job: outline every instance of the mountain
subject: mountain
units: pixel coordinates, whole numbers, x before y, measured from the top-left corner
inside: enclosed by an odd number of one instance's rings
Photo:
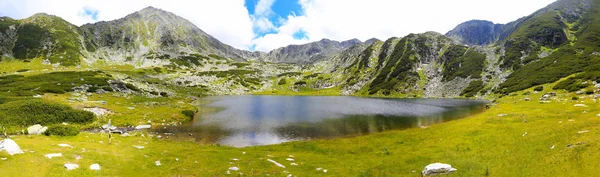
[[[363,43],[366,45],[370,45],[376,42],[380,41],[382,41],[376,38],[371,38],[367,40]]]
[[[469,45],[486,45],[494,43],[500,39],[500,34],[502,33],[504,26],[503,24],[494,24],[493,22],[482,20],[472,20],[460,24],[452,30],[445,35],[461,43]]]
[[[77,65],[82,57],[82,53],[83,49],[80,36],[80,29],[59,17],[42,13],[38,13],[28,18],[17,20],[6,17],[0,17],[0,54],[3,58],[30,59],[39,57],[54,63],[60,63],[67,66]]]
[[[268,53],[239,50],[220,42],[185,19],[166,11],[151,7],[146,8],[117,20],[88,24],[77,27],[53,15],[37,14],[25,19],[17,20],[6,17],[0,18],[0,58],[13,58],[21,60],[40,58],[49,63],[59,63],[66,66],[78,66],[83,61],[91,65],[97,63],[133,65],[137,67],[164,67],[170,70],[185,70],[186,75],[180,73],[170,82],[188,86],[202,86],[219,94],[233,93],[238,94],[261,90],[284,90],[288,91],[331,89],[338,89],[341,94],[360,95],[420,97],[469,97],[496,94],[504,95],[536,86],[561,80],[555,89],[566,89],[570,91],[593,88],[592,83],[600,81],[600,0],[559,0],[544,8],[507,24],[497,24],[483,20],[473,20],[462,23],[444,35],[432,32],[390,38],[384,41],[373,38],[364,42],[354,39],[340,42],[327,39],[300,45],[291,45],[272,50]]]
[[[361,40],[355,39],[340,42],[332,40],[326,39],[322,39],[322,40],[305,44],[299,45],[291,45],[273,50],[267,53],[266,60],[274,62],[283,63],[312,63],[326,59],[331,56],[349,48],[353,46],[362,44]]]
[[[122,62],[130,60],[139,60],[154,59],[166,55],[175,58],[179,56],[184,56],[189,54],[198,53],[206,55],[213,54],[240,61],[250,58],[256,57],[260,54],[237,49],[222,43],[215,38],[206,33],[187,20],[172,13],[151,7],[147,7],[139,11],[117,20],[84,25],[81,27],[86,43],[86,47],[90,54],[90,58],[110,58],[114,61],[118,62]]]

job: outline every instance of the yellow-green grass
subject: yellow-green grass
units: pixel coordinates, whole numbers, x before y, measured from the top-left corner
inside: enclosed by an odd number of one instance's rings
[[[286,176],[283,171],[300,176],[419,176],[419,172],[428,164],[437,162],[448,163],[459,170],[450,176],[560,176],[595,176],[599,171],[598,137],[600,130],[600,117],[595,116],[600,112],[600,105],[590,98],[571,102],[571,95],[559,92],[559,97],[548,103],[541,103],[537,101],[544,92],[525,95],[508,96],[497,100],[497,105],[483,113],[463,119],[435,125],[426,128],[392,131],[371,135],[338,139],[295,142],[276,145],[241,148],[236,148],[197,144],[190,141],[178,141],[137,136],[133,137],[115,137],[112,144],[108,146],[105,134],[83,133],[75,137],[66,138],[37,136],[17,136],[13,137],[27,152],[23,155],[10,156],[1,152],[0,157],[9,158],[0,162],[0,171],[9,176],[212,176],[226,176],[227,168],[238,165],[241,171],[233,172],[232,177],[240,172],[247,176]],[[61,166],[67,162],[72,162],[81,165],[80,169],[68,171]],[[48,160],[43,154],[61,152],[66,156]],[[293,154],[299,166],[292,166],[284,159]],[[93,163],[99,163],[103,169],[97,172],[87,169]],[[286,166],[285,170],[274,165],[266,160],[272,159]],[[72,144],[75,148],[59,148],[58,143]],[[328,169],[327,173],[315,171],[318,167]],[[132,145],[143,145],[146,149],[138,150]],[[76,153],[83,158],[78,161],[73,158]],[[155,166],[155,160],[160,160],[162,166]],[[588,107],[575,107],[574,104],[584,104]],[[532,101],[523,101],[528,97]],[[232,158],[239,158],[233,162]]]
[[[160,97],[150,98],[140,95],[124,95],[116,93],[98,94],[92,94],[92,96],[88,96],[88,101],[79,101],[69,102],[68,99],[74,96],[70,93],[66,94],[46,94],[42,96],[42,98],[49,101],[67,104],[77,109],[98,107],[110,110],[112,113],[105,116],[98,117],[96,123],[88,126],[95,126],[106,123],[110,118],[112,124],[119,126],[146,124],[150,123],[154,124],[171,123],[186,122],[191,119],[182,114],[181,111],[186,110],[196,110],[196,107],[189,103],[193,100],[188,99]]]

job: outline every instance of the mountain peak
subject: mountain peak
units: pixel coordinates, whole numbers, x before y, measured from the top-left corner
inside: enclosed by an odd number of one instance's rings
[[[376,42],[380,41],[382,41],[376,38],[371,38],[367,40],[364,42],[364,44],[369,45],[370,45]]]

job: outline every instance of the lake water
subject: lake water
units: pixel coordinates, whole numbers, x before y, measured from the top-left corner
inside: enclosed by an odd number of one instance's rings
[[[339,96],[219,96],[205,98],[200,101],[206,103],[199,109],[207,109],[206,107],[218,108],[218,111],[203,115],[197,115],[192,125],[161,129],[160,132],[173,132],[177,134],[189,134],[197,138],[200,143],[216,143],[224,145],[239,147],[274,144],[299,140],[322,139],[364,135],[391,130],[428,126],[434,124],[462,118],[484,111],[486,102],[482,101],[451,99],[383,99]]]

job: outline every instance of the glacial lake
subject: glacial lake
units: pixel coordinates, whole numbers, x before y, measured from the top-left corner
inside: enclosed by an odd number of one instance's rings
[[[385,99],[339,96],[271,96],[249,95],[247,96],[223,96],[207,97],[198,101],[203,104],[198,109],[215,109],[210,113],[197,115],[191,125],[171,127],[163,127],[154,130],[159,133],[173,133],[177,135],[195,137],[196,141],[207,144],[218,144],[237,147],[277,144],[292,141],[316,139],[325,139],[366,135],[385,131],[429,126],[433,124],[459,119],[484,111],[487,101],[481,101],[454,99]]]

